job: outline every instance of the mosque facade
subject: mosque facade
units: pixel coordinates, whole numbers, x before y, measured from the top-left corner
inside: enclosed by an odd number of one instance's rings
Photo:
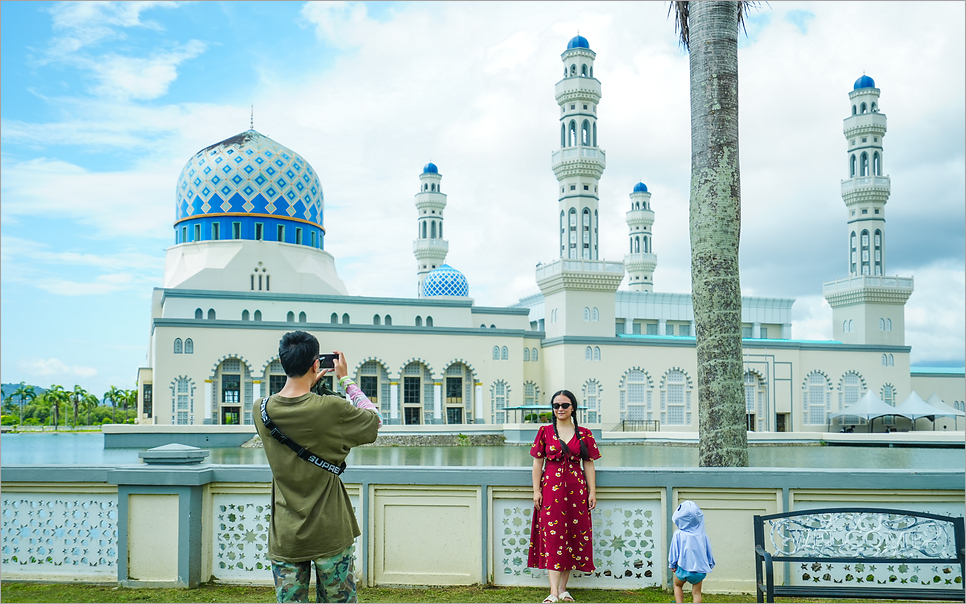
[[[391,424],[410,426],[483,424],[514,425],[549,404],[550,393],[566,387],[579,397],[581,423],[593,428],[698,432],[694,315],[689,294],[658,292],[652,276],[659,260],[651,238],[657,218],[647,186],[642,181],[629,187],[627,254],[619,261],[599,258],[599,241],[599,225],[600,182],[607,156],[597,143],[597,111],[602,85],[594,76],[595,53],[579,34],[562,53],[563,76],[555,86],[561,138],[551,160],[558,187],[559,247],[556,260],[537,266],[535,278],[540,292],[507,307],[484,307],[474,303],[466,275],[445,263],[449,247],[443,230],[446,202],[439,166],[429,162],[420,173],[415,201],[417,230],[413,245],[417,290],[413,298],[351,296],[337,273],[333,256],[325,250],[324,199],[320,177],[305,157],[252,129],[200,150],[186,164],[176,185],[175,244],[167,250],[163,285],[152,292],[148,361],[138,374],[138,422],[169,425],[252,424],[254,402],[281,389],[286,379],[276,352],[282,334],[299,328],[317,335],[325,350],[343,350],[353,364],[350,373]],[[749,431],[824,432],[831,414],[849,406],[869,391],[894,406],[916,391],[924,398],[933,395],[962,410],[966,383],[962,370],[910,368],[910,347],[904,343],[904,305],[913,291],[913,278],[887,275],[885,206],[892,186],[884,168],[885,115],[879,111],[879,88],[867,75],[855,82],[844,127],[848,178],[841,182],[847,214],[848,272],[822,286],[833,313],[833,341],[799,341],[792,337],[792,298],[742,297],[742,319],[746,412]],[[954,428],[953,420],[936,419],[936,428]]]

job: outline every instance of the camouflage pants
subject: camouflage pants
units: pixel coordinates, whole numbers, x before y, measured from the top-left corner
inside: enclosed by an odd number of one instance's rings
[[[355,581],[353,574],[354,552],[354,545],[350,545],[346,550],[332,557],[297,563],[284,562],[272,560],[272,569],[276,592],[277,602],[308,602],[308,590],[312,565],[314,564],[316,572],[316,602],[358,602]]]

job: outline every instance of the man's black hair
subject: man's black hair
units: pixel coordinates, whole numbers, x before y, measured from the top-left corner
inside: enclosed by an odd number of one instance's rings
[[[304,331],[293,331],[285,334],[280,341],[279,348],[279,360],[287,376],[292,377],[300,377],[309,372],[319,356],[320,346],[316,337]]]

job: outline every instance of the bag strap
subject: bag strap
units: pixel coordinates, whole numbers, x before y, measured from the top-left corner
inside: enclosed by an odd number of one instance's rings
[[[322,459],[322,458],[312,453],[283,434],[271,419],[267,412],[267,403],[270,397],[264,397],[261,403],[261,418],[264,425],[274,438],[291,449],[298,457],[334,474],[339,477],[346,469],[346,465],[344,461],[338,466]]]

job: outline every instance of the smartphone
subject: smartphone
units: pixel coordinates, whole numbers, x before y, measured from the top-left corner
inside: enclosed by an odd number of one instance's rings
[[[334,362],[340,355],[333,353],[331,354],[320,354],[319,358],[321,362],[320,365],[320,369],[329,368],[334,368]]]

